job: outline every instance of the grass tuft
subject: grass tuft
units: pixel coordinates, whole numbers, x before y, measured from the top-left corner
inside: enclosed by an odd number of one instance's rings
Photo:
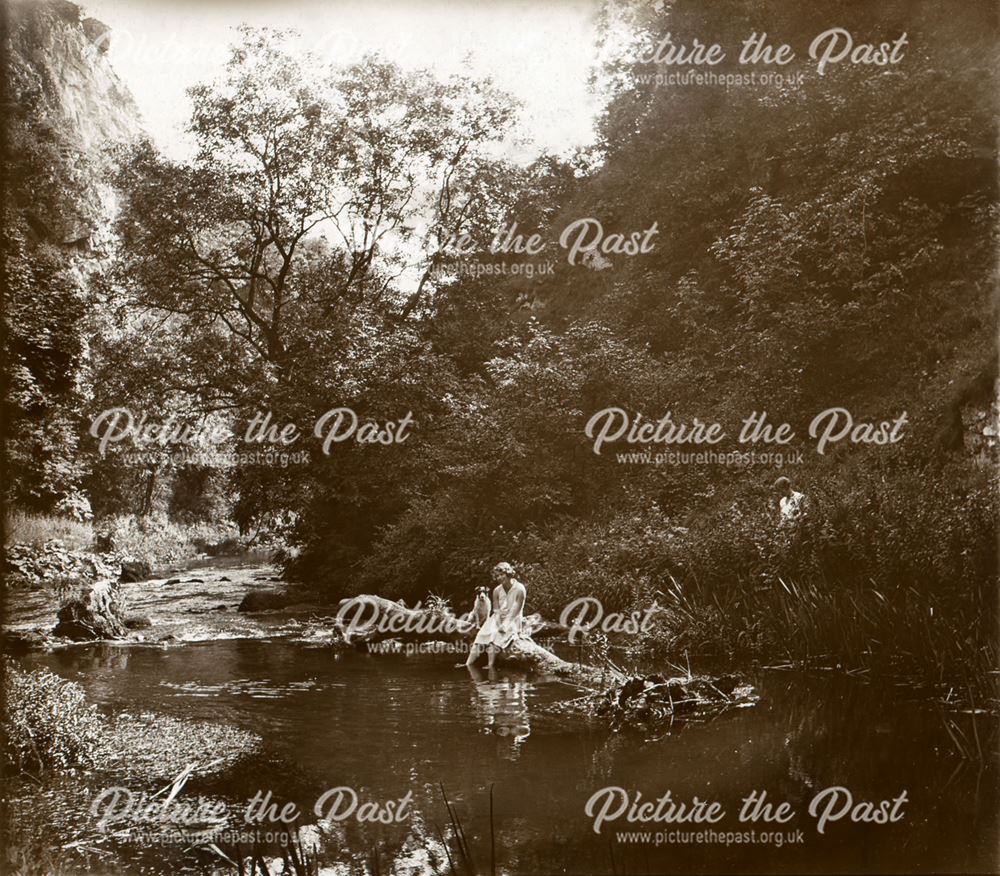
[[[47,542],[60,541],[65,548],[72,550],[88,550],[94,545],[94,531],[90,523],[50,514],[40,514],[17,509],[10,509],[5,512],[4,521],[5,544],[25,544],[35,547],[43,547]]]

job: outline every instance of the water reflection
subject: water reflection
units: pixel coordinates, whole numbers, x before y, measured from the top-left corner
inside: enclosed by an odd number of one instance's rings
[[[449,657],[347,654],[289,643],[230,640],[172,648],[80,648],[25,658],[83,682],[95,699],[118,708],[159,712],[231,724],[257,732],[309,775],[315,789],[296,798],[306,812],[324,788],[349,785],[364,799],[395,800],[412,791],[412,817],[402,824],[370,825],[351,820],[325,825],[321,855],[327,873],[345,865],[374,872],[371,856],[377,851],[381,873],[449,872],[444,846],[451,830],[442,784],[480,868],[486,871],[492,834],[500,873],[817,872],[989,872],[997,870],[998,808],[995,720],[967,718],[962,730],[991,754],[980,764],[958,759],[936,712],[893,687],[881,688],[832,675],[812,677],[770,671],[755,679],[762,698],[757,707],[722,716],[707,724],[675,727],[669,736],[655,743],[546,713],[544,707],[577,692],[551,680],[509,671],[456,670]],[[593,792],[611,784],[640,791],[651,800],[670,790],[675,799],[714,798],[735,818],[742,798],[753,789],[793,804],[808,840],[803,846],[647,845],[618,842],[609,825],[597,836],[583,810]],[[890,826],[838,823],[818,837],[805,811],[817,791],[832,785],[846,785],[858,800],[881,800],[909,792],[905,820]],[[17,816],[28,824],[54,818],[68,824],[66,814],[21,803]],[[162,864],[161,872],[177,872],[176,861]],[[489,814],[489,786],[493,785],[493,823]],[[148,852],[143,865],[163,858]]]
[[[472,679],[474,693],[473,708],[480,719],[484,731],[510,741],[510,747],[506,755],[512,760],[517,760],[521,746],[531,734],[531,726],[527,695],[532,688],[525,676],[506,675],[501,677],[496,669],[484,670],[477,667],[466,667]]]

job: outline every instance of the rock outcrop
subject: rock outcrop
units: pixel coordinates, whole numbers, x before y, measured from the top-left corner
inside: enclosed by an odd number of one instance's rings
[[[92,289],[112,250],[112,224],[118,200],[108,181],[109,148],[142,138],[141,119],[131,95],[111,67],[105,51],[109,33],[102,23],[82,18],[79,7],[64,0],[5,0],[4,5],[4,239],[0,242],[6,267],[3,300],[5,315],[8,388],[4,407],[9,483],[5,485],[9,502],[39,507],[39,499],[56,509],[62,501],[85,509],[78,423],[83,419],[96,301]]]
[[[7,61],[8,107],[14,110],[7,122],[15,148],[25,148],[51,166],[53,184],[42,198],[22,206],[30,227],[41,237],[76,254],[99,254],[109,239],[108,224],[115,210],[114,194],[102,178],[103,151],[114,144],[132,142],[142,136],[140,115],[132,96],[112,68],[105,54],[109,43],[109,27],[93,18],[84,19],[78,6],[65,0],[15,0],[8,2],[9,54]]]
[[[88,641],[126,638],[128,632],[122,612],[122,605],[117,583],[110,580],[103,580],[84,587],[78,595],[64,604],[57,614],[58,621],[53,631],[53,635],[77,641]]]
[[[110,579],[130,583],[149,579],[153,575],[149,562],[136,559],[122,552],[95,553],[88,551],[67,549],[59,540],[52,540],[39,547],[26,544],[16,544],[5,546],[4,552],[8,582],[16,586],[33,587],[52,583],[64,579],[81,579],[87,581]]]

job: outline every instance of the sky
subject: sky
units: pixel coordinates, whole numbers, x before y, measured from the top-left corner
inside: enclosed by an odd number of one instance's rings
[[[236,26],[242,23],[299,30],[303,47],[334,63],[350,63],[375,50],[406,68],[427,68],[445,75],[465,69],[479,76],[488,76],[523,103],[522,130],[534,144],[518,151],[525,160],[544,150],[563,154],[593,141],[593,120],[600,103],[587,87],[595,55],[595,22],[598,0],[372,0],[142,0],[80,0],[85,12],[112,27],[109,61],[135,97],[149,133],[164,153],[179,160],[190,155],[191,145],[182,128],[190,110],[185,88],[215,78],[221,71]]]

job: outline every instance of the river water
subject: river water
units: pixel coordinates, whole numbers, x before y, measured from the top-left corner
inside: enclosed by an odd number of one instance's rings
[[[279,615],[253,620],[224,611],[196,614],[176,598],[163,627],[180,633],[180,617],[195,617],[193,640],[127,645],[89,645],[30,654],[21,661],[81,682],[93,700],[113,710],[145,711],[230,724],[259,734],[310,779],[311,787],[295,799],[308,812],[323,789],[349,785],[363,801],[394,801],[412,794],[405,821],[385,825],[340,821],[321,838],[321,873],[450,873],[440,837],[450,831],[441,785],[458,814],[476,869],[490,873],[491,847],[497,873],[512,874],[561,873],[996,872],[999,841],[996,757],[964,761],[957,755],[939,713],[906,688],[871,684],[840,675],[761,671],[750,674],[761,702],[706,723],[679,727],[657,741],[609,732],[598,723],[549,713],[547,707],[579,692],[558,679],[501,670],[493,678],[454,667],[454,655],[340,653],[304,630],[302,618]],[[622,817],[595,832],[585,807],[596,791],[615,786],[652,801],[669,791],[673,801],[718,800],[726,814],[710,837],[668,836],[674,830],[692,834],[708,825],[630,824]],[[822,836],[808,810],[810,800],[831,785],[849,789],[855,803],[891,801],[906,793],[901,820],[891,824],[852,823],[846,818],[826,825]],[[795,812],[787,824],[739,823],[740,801],[752,791],[766,791],[768,802],[788,801]],[[955,717],[970,738],[995,739],[993,719]],[[160,581],[135,594],[149,608]],[[260,582],[267,573],[245,568],[235,578]],[[183,585],[212,602],[220,590]],[[780,832],[782,845],[761,836]],[[648,838],[618,832],[649,831]],[[146,854],[143,869],[157,869]]]

